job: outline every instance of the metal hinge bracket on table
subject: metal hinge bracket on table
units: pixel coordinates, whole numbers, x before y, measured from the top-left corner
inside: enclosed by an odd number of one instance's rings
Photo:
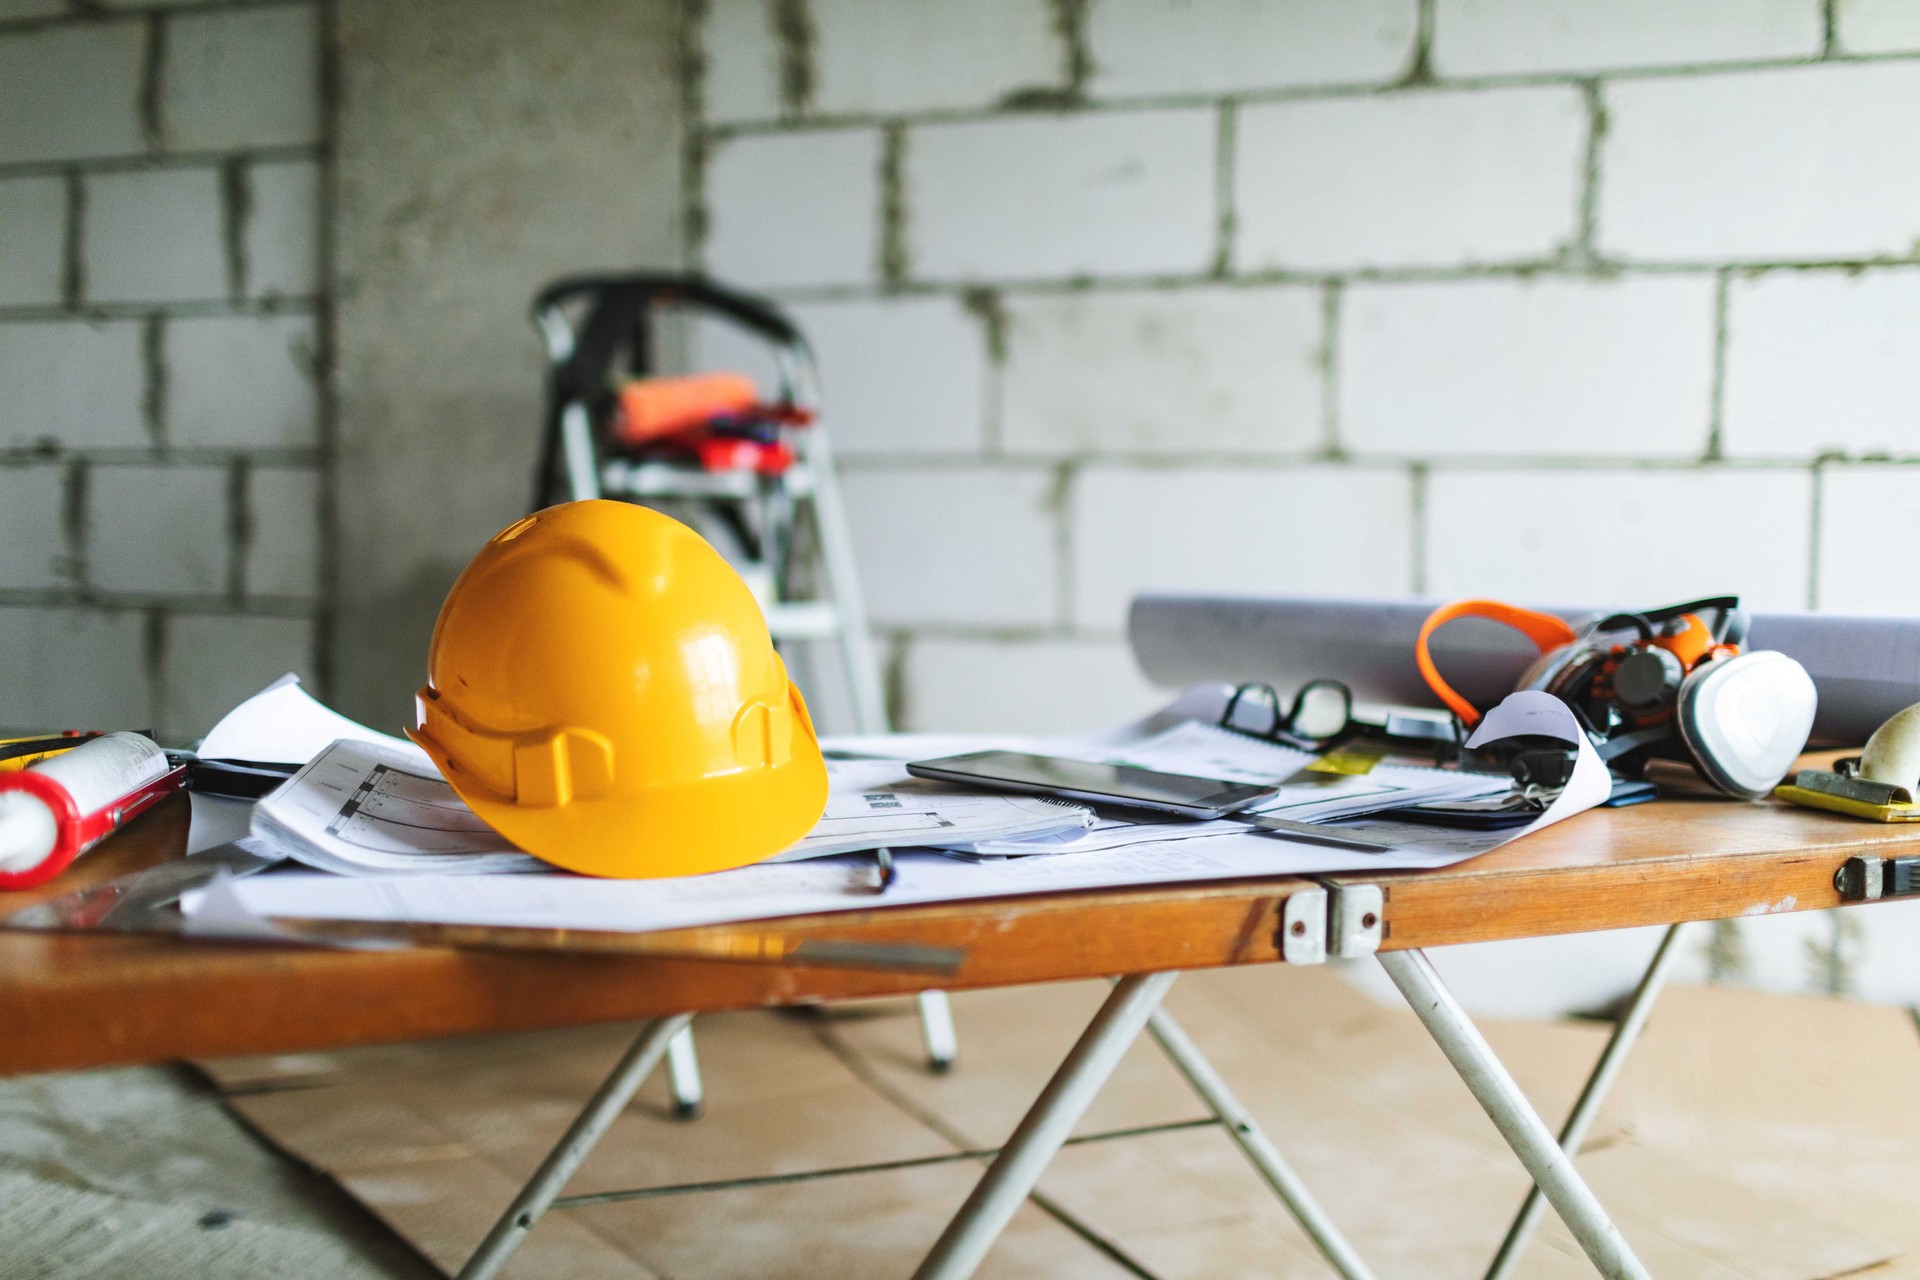
[[[1350,958],[1377,953],[1385,933],[1384,890],[1378,885],[1339,885],[1323,883],[1323,888],[1296,891],[1283,904],[1276,943],[1286,963],[1318,964],[1330,957]]]
[[[1297,890],[1284,900],[1281,911],[1276,943],[1284,961],[1292,964],[1321,964],[1327,959],[1328,891],[1323,888]]]
[[[1384,892],[1379,885],[1331,886],[1329,912],[1329,951],[1334,957],[1349,958],[1374,954],[1379,950],[1384,934]]]
[[[1856,856],[1846,860],[1834,875],[1835,889],[1848,901],[1867,901],[1920,895],[1920,857],[1883,858],[1872,856]]]

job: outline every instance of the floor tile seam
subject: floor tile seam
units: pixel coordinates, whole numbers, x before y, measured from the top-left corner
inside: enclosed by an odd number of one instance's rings
[[[826,1048],[845,1064],[848,1070],[883,1098],[957,1148],[964,1151],[972,1146],[940,1117],[915,1103],[900,1090],[884,1079],[828,1024],[815,1027],[815,1034]],[[1073,1234],[1142,1280],[1159,1280],[1153,1273],[1121,1248],[1036,1187],[1028,1199]]]

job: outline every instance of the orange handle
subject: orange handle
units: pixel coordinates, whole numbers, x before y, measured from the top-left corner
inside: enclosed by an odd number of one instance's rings
[[[759,398],[755,382],[744,374],[720,372],[704,374],[642,378],[625,383],[618,391],[620,411],[612,430],[621,445],[638,446],[660,437],[678,434],[703,427],[717,417],[750,413],[758,407]]]
[[[1433,633],[1447,623],[1463,617],[1477,617],[1500,623],[1520,631],[1532,641],[1540,652],[1575,641],[1577,633],[1572,626],[1559,617],[1491,600],[1466,600],[1448,604],[1434,611],[1424,622],[1416,642],[1416,662],[1425,681],[1443,703],[1470,728],[1477,724],[1483,714],[1450,686],[1439,673],[1431,657],[1429,642]]]

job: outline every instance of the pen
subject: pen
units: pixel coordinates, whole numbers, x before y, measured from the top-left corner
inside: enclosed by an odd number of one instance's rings
[[[878,879],[874,890],[876,894],[885,892],[897,879],[897,869],[890,849],[883,847],[875,850],[878,873]]]

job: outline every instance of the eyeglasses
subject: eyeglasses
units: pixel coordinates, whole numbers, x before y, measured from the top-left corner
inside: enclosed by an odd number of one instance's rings
[[[1353,698],[1350,687],[1334,679],[1315,679],[1301,686],[1284,712],[1282,699],[1271,685],[1257,682],[1237,685],[1227,702],[1218,723],[1223,727],[1263,739],[1306,750],[1324,750],[1356,729],[1352,716]],[[1243,706],[1266,709],[1266,728],[1252,727],[1235,720]]]

